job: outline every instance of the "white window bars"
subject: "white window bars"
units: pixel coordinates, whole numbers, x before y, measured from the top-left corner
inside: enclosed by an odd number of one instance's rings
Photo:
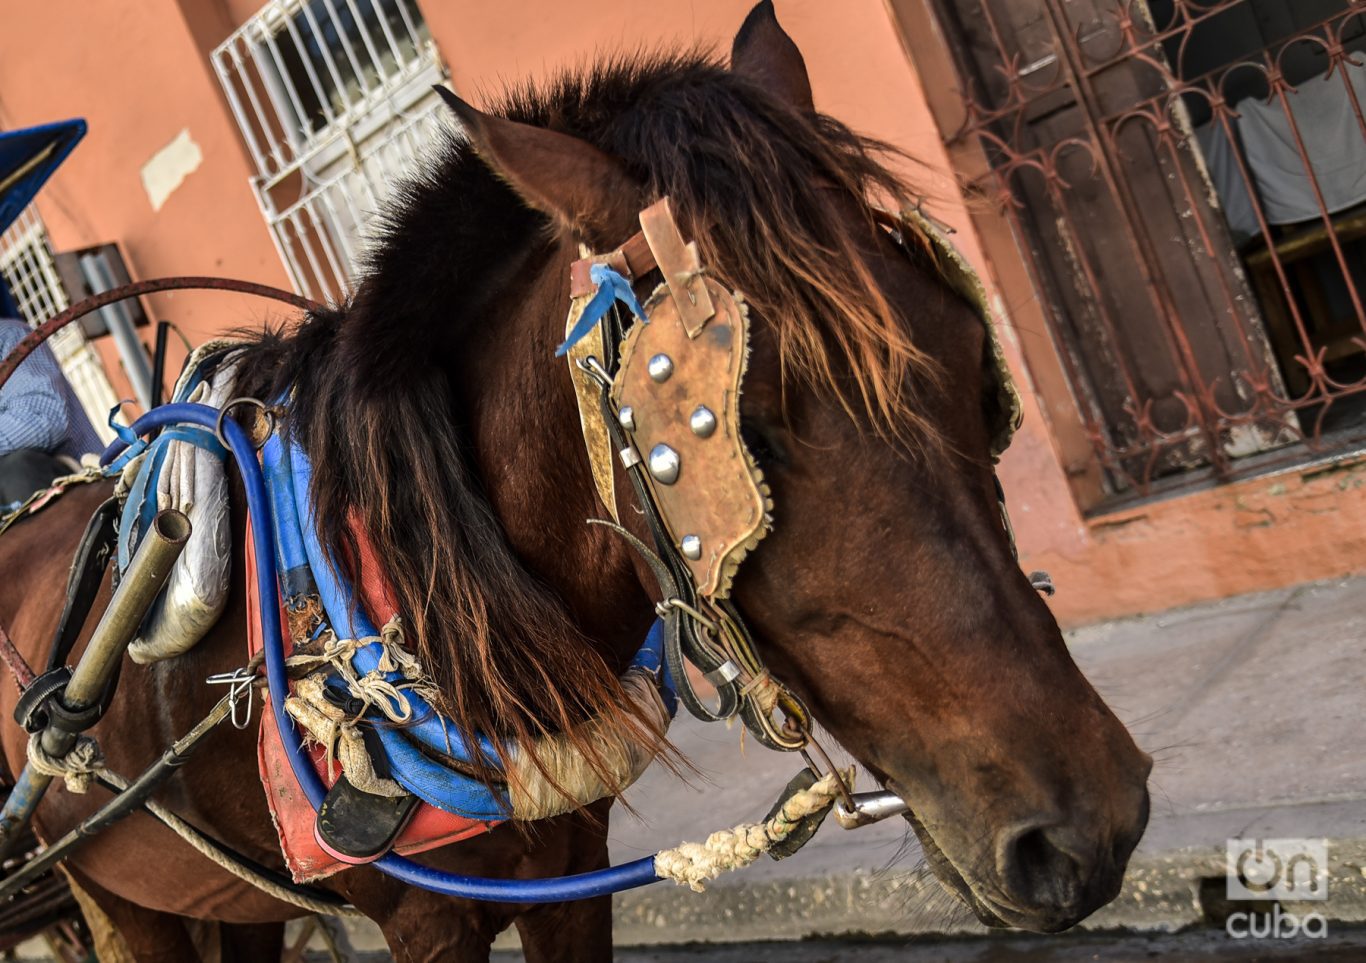
[[[345,296],[362,258],[367,227],[395,181],[413,167],[445,117],[430,85],[445,80],[445,72],[414,0],[272,0],[214,51],[211,59],[256,169],[252,184],[273,240],[297,290],[315,299],[336,300]]]
[[[34,207],[29,205],[0,237],[0,274],[17,304],[21,317],[31,326],[37,326],[69,307],[68,295],[56,269],[47,232]],[[57,332],[48,342],[88,417],[103,440],[110,441],[115,435],[108,424],[108,413],[118,400],[98,355],[76,323]]]

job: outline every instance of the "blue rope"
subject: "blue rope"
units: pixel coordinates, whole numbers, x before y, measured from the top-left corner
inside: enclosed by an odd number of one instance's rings
[[[310,466],[301,449],[273,435],[262,450],[272,508],[279,522],[276,542],[283,569],[297,573],[301,564],[306,570],[330,623],[341,639],[358,639],[379,636],[379,631],[356,603],[356,593],[320,543],[309,507]],[[455,814],[485,821],[505,819],[512,815],[510,802],[480,781],[442,764],[418,745],[467,763],[474,757],[462,734],[414,691],[406,690],[402,695],[412,711],[413,720],[400,728],[381,725],[375,728],[390,764],[391,775],[400,785],[428,803]],[[352,660],[361,675],[377,670],[383,653],[377,642],[357,649]],[[498,757],[490,740],[481,739],[479,750],[489,761]],[[384,673],[386,680],[396,684],[406,681],[399,672]]]
[[[260,534],[255,543],[257,589],[261,603],[261,618],[268,692],[282,745],[294,775],[316,811],[328,793],[283,705],[289,687],[284,661],[284,645],[273,600],[278,598],[275,552],[266,545],[266,535],[273,531],[269,497],[255,450],[241,427],[231,419],[224,419],[223,430],[243,482],[253,531]],[[430,891],[465,899],[515,903],[556,903],[605,895],[656,882],[653,855],[613,867],[569,876],[532,880],[491,879],[447,873],[390,853],[371,864],[393,878]],[[218,424],[218,410],[204,405],[181,403],[161,406],[140,417],[130,431],[137,437],[170,425],[189,423],[212,429]],[[107,447],[101,464],[111,464],[129,445],[122,437]],[[662,642],[662,623],[656,622],[646,646]]]

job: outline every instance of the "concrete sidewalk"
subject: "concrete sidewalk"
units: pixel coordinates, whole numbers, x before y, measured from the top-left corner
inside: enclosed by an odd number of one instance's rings
[[[1173,929],[1201,921],[1200,879],[1222,894],[1225,840],[1232,836],[1325,837],[1330,841],[1330,899],[1318,909],[1331,920],[1366,920],[1366,712],[1362,684],[1366,662],[1366,578],[1312,584],[1081,629],[1067,638],[1080,666],[1156,760],[1152,819],[1120,899],[1086,923],[1091,928]],[[698,894],[663,883],[617,897],[617,940],[620,945],[799,938],[817,935],[983,931],[918,869],[920,850],[899,819],[849,833],[830,821],[800,854],[779,864],[766,859]],[[705,726],[681,716],[672,735],[707,779],[689,787],[663,772],[650,772],[627,797],[643,818],[616,813],[612,833],[613,862],[631,859],[746,819],[760,818],[800,762],[741,741],[738,729]]]

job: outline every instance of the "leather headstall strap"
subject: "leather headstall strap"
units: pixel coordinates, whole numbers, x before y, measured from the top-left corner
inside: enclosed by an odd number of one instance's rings
[[[748,353],[748,318],[744,302],[705,274],[695,242],[685,244],[666,197],[640,213],[642,230],[614,253],[582,257],[571,269],[572,305],[566,330],[572,329],[594,289],[588,275],[594,263],[603,263],[634,281],[658,267],[664,279],[644,305],[649,322],[632,326],[620,340],[620,360],[613,357],[621,321],[614,311],[605,315],[595,347],[572,360],[585,434],[596,482],[605,459],[588,430],[581,380],[596,384],[598,416],[627,472],[656,549],[647,555],[665,596],[657,608],[666,625],[665,657],[682,702],[696,716],[709,722],[738,715],[764,746],[787,751],[803,749],[810,740],[810,714],[796,697],[769,674],[728,594],[737,566],[769,529],[771,504],[763,476],[740,436],[739,395]],[[714,710],[692,689],[684,661],[695,664],[720,695]]]

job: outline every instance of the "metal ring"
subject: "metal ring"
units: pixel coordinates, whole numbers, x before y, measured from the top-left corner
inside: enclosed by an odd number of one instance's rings
[[[254,450],[259,451],[264,445],[266,440],[276,431],[276,417],[274,411],[262,401],[256,398],[247,396],[241,396],[229,400],[220,408],[216,421],[214,433],[220,444],[226,449],[232,449],[223,433],[223,425],[224,419],[233,408],[240,405],[250,405],[259,408],[263,416],[268,421],[268,430],[259,444],[253,442]]]

